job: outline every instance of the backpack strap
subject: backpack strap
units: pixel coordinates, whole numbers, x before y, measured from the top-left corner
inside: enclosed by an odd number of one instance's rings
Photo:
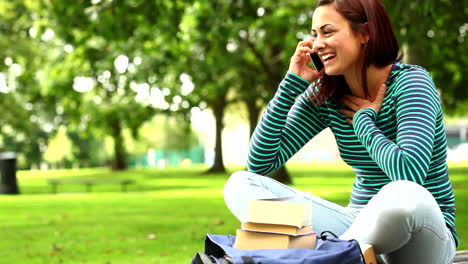
[[[362,261],[365,263],[363,264],[367,264],[366,261],[366,260],[362,251],[360,245],[358,241],[354,239],[348,240],[350,242],[355,242],[358,246],[362,259]]]
[[[320,239],[324,240],[328,239],[327,238],[326,232],[327,233],[331,234],[334,238],[339,239],[337,235],[330,231],[323,231],[322,233],[321,231],[320,238]]]
[[[255,262],[253,258],[249,256],[242,256],[241,259],[242,257],[243,264],[255,264]]]

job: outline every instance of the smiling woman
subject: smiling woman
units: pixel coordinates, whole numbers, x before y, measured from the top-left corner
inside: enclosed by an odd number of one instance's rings
[[[451,263],[459,240],[455,227],[455,200],[447,166],[447,143],[443,123],[443,115],[436,87],[427,71],[420,66],[400,63],[398,44],[385,8],[379,0],[319,0],[313,16],[311,38],[298,43],[290,62],[288,72],[268,106],[252,137],[248,160],[248,172],[235,172],[224,187],[224,195],[227,206],[240,221],[245,220],[248,200],[296,195],[299,202],[309,202],[312,207],[312,224],[316,232],[331,231],[345,239],[355,239],[362,244],[372,244],[380,257],[390,263]],[[343,207],[313,195],[307,194],[263,176],[276,170],[282,166],[309,141],[326,128],[330,128],[334,134],[342,159],[353,168],[356,178],[353,185],[349,204]],[[311,53],[317,53],[325,67],[319,72],[309,66]]]
[[[353,1],[342,1],[322,0],[317,3],[318,8],[315,12],[311,31],[313,44],[313,51],[319,54],[327,66],[325,72],[321,79],[323,86],[315,96],[321,103],[331,96],[339,99],[351,89],[353,94],[365,97],[375,95],[375,91],[369,89],[375,88],[372,83],[361,81],[367,79],[367,75],[371,76],[381,72],[380,81],[388,76],[390,70],[389,65],[401,59],[398,55],[399,46],[396,40],[388,15],[379,1],[369,1],[368,5],[377,5],[378,8],[364,8],[363,12],[359,12],[362,8],[361,2],[357,0]],[[384,71],[374,68],[384,68]]]

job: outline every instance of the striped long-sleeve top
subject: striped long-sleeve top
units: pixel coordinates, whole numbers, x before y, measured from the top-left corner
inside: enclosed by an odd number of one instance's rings
[[[405,180],[416,182],[430,191],[436,200],[458,245],[459,240],[455,228],[455,200],[452,186],[448,174],[446,159],[447,140],[443,125],[443,116],[436,88],[428,72],[419,66],[402,63],[394,63],[386,83],[387,91],[379,114],[372,108],[361,109],[353,116],[353,125],[348,123],[345,116],[340,112],[341,106],[333,100],[329,100],[318,106],[307,98],[318,88],[293,73],[288,73],[280,84],[275,96],[269,103],[252,137],[248,157],[248,170],[260,174],[267,174],[279,168],[311,139],[325,128],[330,128],[335,137],[342,159],[353,168],[356,175],[350,200],[352,204],[365,205],[383,186],[392,181]]]

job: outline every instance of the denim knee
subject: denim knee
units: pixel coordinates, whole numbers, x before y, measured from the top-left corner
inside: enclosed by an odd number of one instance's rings
[[[377,195],[384,200],[386,210],[383,209],[381,217],[398,221],[412,217],[430,209],[438,209],[437,203],[430,192],[422,186],[414,182],[401,180],[402,181],[395,181],[388,184],[381,189]]]
[[[243,185],[248,177],[247,174],[249,173],[246,171],[237,171],[233,173],[232,173],[228,180],[226,182],[223,189],[223,193],[225,196],[227,192],[228,193],[235,191],[238,189],[239,185]]]
[[[228,206],[231,202],[235,202],[232,200],[237,200],[236,197],[241,194],[243,188],[242,187],[247,181],[249,172],[245,171],[237,171],[232,174],[231,175],[225,184],[223,190],[223,194],[225,201]]]

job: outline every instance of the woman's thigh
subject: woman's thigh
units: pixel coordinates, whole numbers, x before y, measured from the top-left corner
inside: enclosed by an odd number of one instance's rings
[[[409,263],[444,264],[449,263],[455,252],[453,237],[446,226],[444,217],[436,201],[430,192],[423,187],[413,182],[405,181],[396,181],[388,184],[375,195],[356,218],[352,225],[340,238],[345,239],[355,239],[364,244],[372,244],[378,254],[386,254],[390,263],[404,264]]]
[[[260,199],[267,199],[287,197],[291,197],[290,202],[303,202],[310,203],[312,207],[312,229],[319,234],[323,231],[330,231],[340,236],[350,226],[354,219],[356,212],[350,208],[341,206],[316,196],[301,191],[281,183],[271,178],[245,171],[239,171],[231,175],[224,188],[224,198],[227,206],[234,215],[243,223],[247,218],[247,208],[249,200]]]
[[[400,249],[392,253],[387,255],[388,262],[389,264],[398,263],[404,264],[409,263],[447,264],[452,263],[454,256],[456,252],[454,239],[449,229],[447,227],[445,234],[440,234],[436,231],[428,228],[424,228],[412,235],[411,240]]]

